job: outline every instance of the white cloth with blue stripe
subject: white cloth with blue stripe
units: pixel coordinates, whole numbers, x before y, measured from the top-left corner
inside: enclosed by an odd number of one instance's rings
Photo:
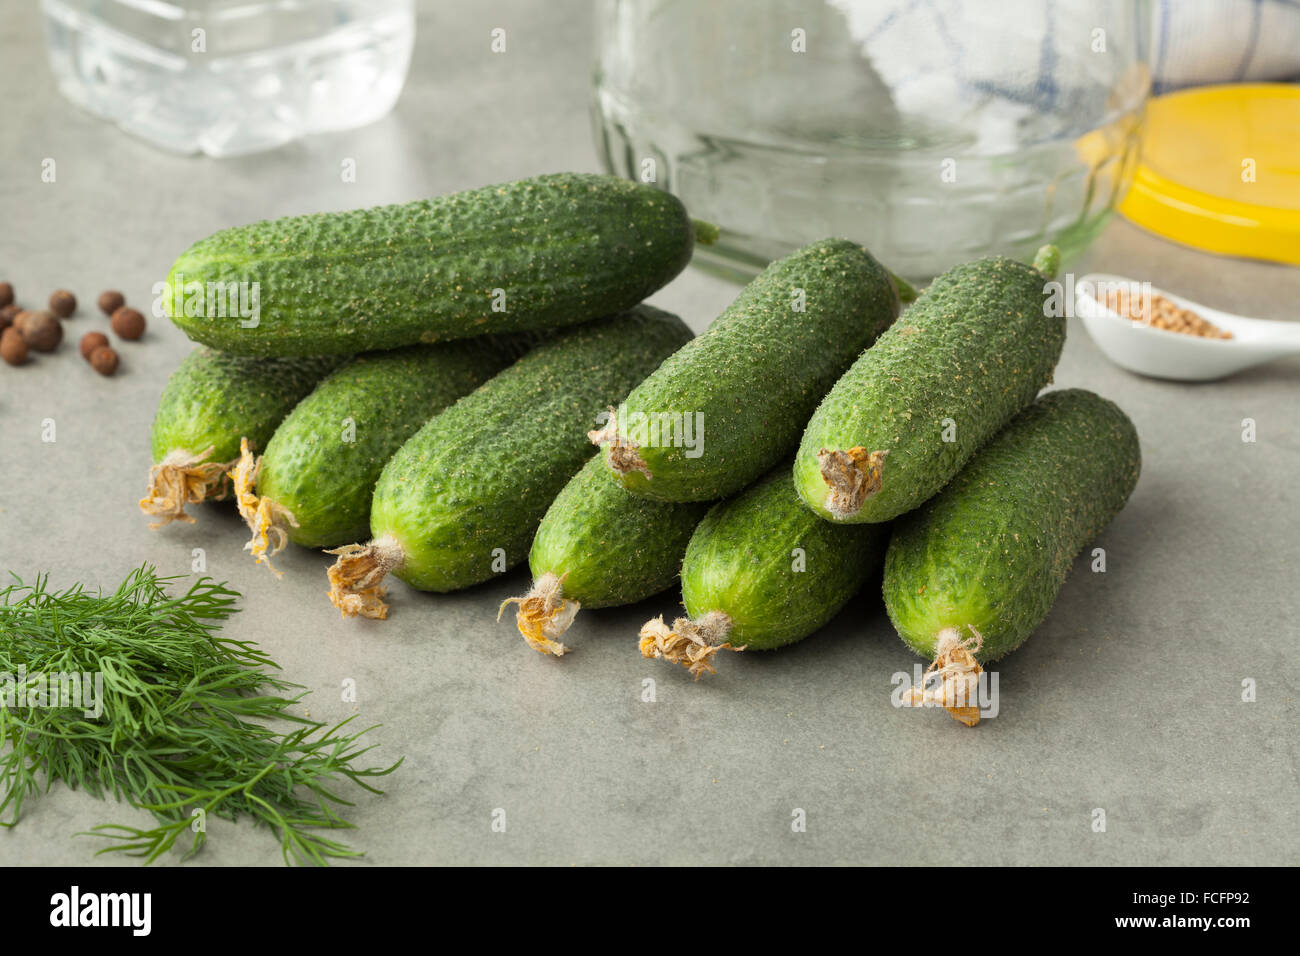
[[[1150,60],[1155,94],[1192,85],[1273,80],[1294,80],[1300,77],[1300,0],[1155,0],[1152,11]]]

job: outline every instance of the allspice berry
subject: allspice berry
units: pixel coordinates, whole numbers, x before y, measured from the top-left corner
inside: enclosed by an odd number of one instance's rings
[[[123,306],[114,312],[111,319],[112,330],[122,339],[134,341],[140,339],[144,334],[146,323],[143,315],[137,310]]]
[[[101,293],[98,299],[98,306],[103,313],[111,318],[114,313],[125,305],[125,300],[124,296],[121,292],[114,290],[108,290]]]
[[[62,318],[70,317],[76,311],[77,301],[75,295],[67,290],[58,290],[51,295],[49,301],[49,309],[56,315]]]
[[[28,347],[22,335],[15,329],[9,328],[0,333],[0,356],[8,365],[17,366],[24,364],[28,357]]]
[[[114,374],[119,364],[119,355],[109,346],[105,345],[97,348],[90,353],[89,360],[92,367],[101,375],[110,376]]]
[[[8,282],[0,282],[0,308],[10,306],[14,301],[14,291],[12,285]]]
[[[63,338],[63,329],[60,320],[51,312],[43,310],[20,313],[16,318],[14,325],[21,333],[26,343],[29,347],[38,351],[49,352],[57,348]]]
[[[88,361],[93,352],[100,347],[104,347],[109,345],[109,340],[104,334],[97,331],[93,331],[85,334],[80,340],[79,349],[81,356]]]

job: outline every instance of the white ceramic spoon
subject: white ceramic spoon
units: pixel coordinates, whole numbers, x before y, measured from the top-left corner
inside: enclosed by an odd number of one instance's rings
[[[1141,286],[1122,276],[1094,273],[1077,279],[1075,290],[1075,311],[1102,352],[1119,366],[1142,375],[1182,381],[1206,381],[1221,378],[1253,366],[1300,353],[1300,322],[1275,321],[1245,317],[1216,310],[1152,287],[1151,292],[1197,314],[1233,336],[1229,339],[1209,339],[1152,327],[1145,323],[1125,318],[1100,303],[1096,297],[1100,283],[1119,283],[1134,290]]]

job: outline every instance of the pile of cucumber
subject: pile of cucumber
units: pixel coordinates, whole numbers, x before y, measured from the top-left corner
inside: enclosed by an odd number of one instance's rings
[[[1141,459],[1134,425],[1114,404],[1081,389],[1046,393],[1065,339],[1065,321],[1044,306],[1057,255],[1047,246],[1032,265],[1001,258],[974,261],[940,276],[920,296],[851,241],[827,238],[770,265],[698,338],[676,317],[642,303],[686,267],[695,244],[717,234],[664,191],[606,176],[556,174],[400,206],[298,217],[226,230],[196,244],[176,261],[163,300],[176,324],[202,345],[172,374],[154,422],[150,491],[140,506],[160,522],[191,519],[184,506],[232,493],[253,534],[247,550],[266,565],[288,543],[331,550],[330,598],[344,615],[385,618],[388,573],[423,591],[469,588],[528,560],[534,586],[513,602],[519,630],[534,649],[557,657],[577,609],[632,604],[681,582],[685,617],[649,621],[639,635],[641,653],[711,674],[721,650],[772,649],[800,640],[826,623],[883,567],[884,604],[900,636],[944,678],[939,702],[968,724],[973,710],[952,697],[983,665],[1016,648],[1047,615],[1076,555],[1120,511],[1137,482]],[[195,293],[241,285],[259,288],[256,319],[192,306]]]

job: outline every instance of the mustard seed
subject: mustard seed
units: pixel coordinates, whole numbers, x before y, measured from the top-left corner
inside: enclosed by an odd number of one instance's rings
[[[1135,321],[1148,320],[1151,327],[1167,331],[1207,338],[1230,339],[1233,334],[1219,328],[1192,310],[1184,309],[1162,296],[1153,293],[1147,302],[1138,296],[1129,296],[1127,289],[1108,289],[1104,305],[1116,312]]]

